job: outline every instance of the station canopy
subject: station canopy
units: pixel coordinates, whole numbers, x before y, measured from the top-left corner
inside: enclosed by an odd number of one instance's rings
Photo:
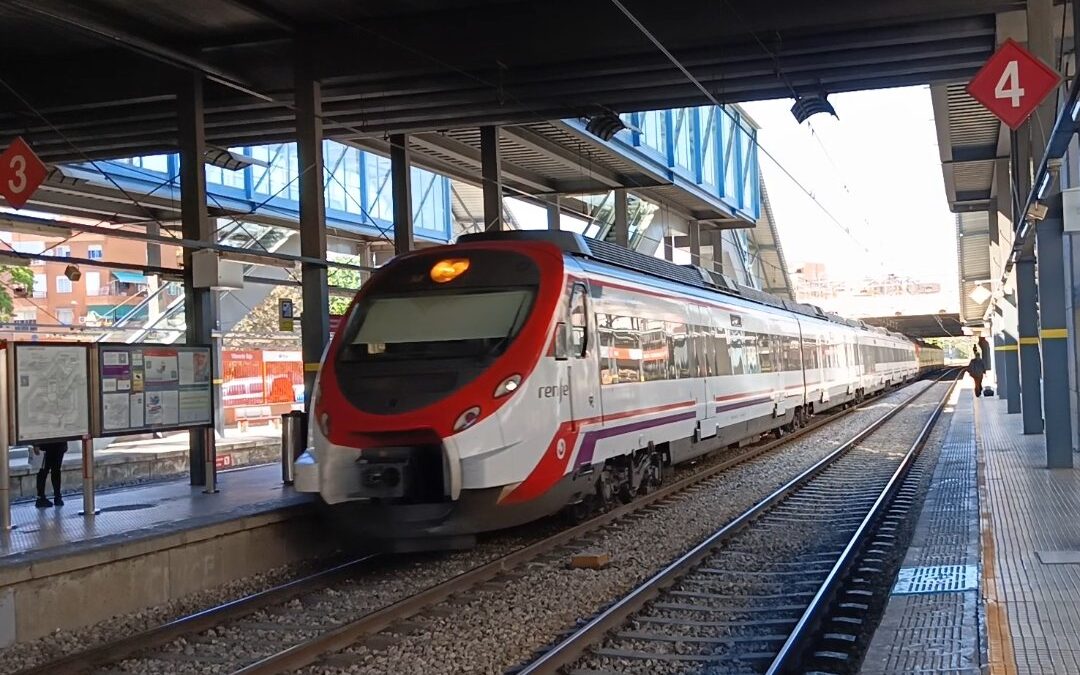
[[[208,142],[225,147],[291,140],[296,133],[291,96],[298,61],[309,62],[312,75],[322,83],[325,135],[348,142],[398,132],[461,129],[493,124],[522,124],[631,111],[809,95],[967,79],[995,49],[995,12],[1021,7],[1024,3],[957,0],[828,1],[809,5],[798,0],[765,3],[746,0],[595,1],[430,0],[350,2],[338,0],[222,0],[218,2],[176,2],[172,0],[5,0],[0,3],[0,57],[5,65],[0,95],[0,144],[22,134],[47,162],[63,162],[171,151],[177,147],[176,94],[184,78],[197,71],[208,76],[206,114]],[[653,39],[664,45],[698,80],[692,83],[658,48]]]
[[[945,314],[903,315],[880,317],[864,317],[859,320],[867,324],[880,327],[918,339],[952,337],[959,337],[964,335],[964,326],[958,314]]]

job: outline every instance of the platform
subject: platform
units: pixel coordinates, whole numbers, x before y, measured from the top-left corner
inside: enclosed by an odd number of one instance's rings
[[[100,489],[187,477],[189,463],[189,435],[184,431],[159,438],[119,439],[106,447],[94,450],[95,484]],[[280,429],[265,425],[243,432],[228,428],[225,436],[217,440],[217,456],[220,469],[225,469],[253,466],[280,461]],[[16,448],[11,451],[10,467],[12,500],[33,499],[36,495],[36,476],[27,463],[27,448]],[[63,491],[65,495],[81,492],[82,458],[76,443],[71,443],[63,464]]]
[[[0,645],[39,637],[59,628],[72,628],[158,604],[284,564],[323,554],[319,534],[312,499],[282,485],[279,465],[220,472],[217,494],[204,494],[203,489],[178,480],[104,492],[97,497],[98,516],[81,517],[82,498],[69,498],[64,506],[37,510],[32,503],[13,504],[14,531],[0,536]]]
[[[922,672],[1005,675],[1080,673],[1080,495],[1080,469],[1046,469],[1043,436],[1023,436],[1021,415],[1006,415],[1006,401],[994,397],[975,399],[968,379],[957,395],[947,438],[910,548],[887,609],[864,660],[862,673],[877,675]]]

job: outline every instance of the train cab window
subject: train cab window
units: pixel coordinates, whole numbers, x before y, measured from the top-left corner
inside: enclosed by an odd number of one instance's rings
[[[574,284],[570,302],[570,331],[569,350],[571,357],[584,357],[587,349],[587,325],[586,292],[585,287],[579,284]]]

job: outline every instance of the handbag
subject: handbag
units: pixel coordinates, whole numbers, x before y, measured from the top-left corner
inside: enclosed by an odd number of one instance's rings
[[[44,455],[45,453],[35,446],[32,446],[28,452],[28,463],[33,473],[41,470],[44,462]]]

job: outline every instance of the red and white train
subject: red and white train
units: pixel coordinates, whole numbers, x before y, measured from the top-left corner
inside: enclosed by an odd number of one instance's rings
[[[666,468],[721,448],[801,425],[809,415],[854,401],[909,380],[941,362],[941,356],[903,337],[740,286],[697,267],[681,266],[566,232],[515,232],[464,236],[457,244],[404,254],[377,271],[358,293],[323,359],[312,403],[309,449],[295,462],[297,490],[315,492],[353,533],[403,549],[469,546],[477,533],[522,524],[569,507],[589,509],[614,499],[626,500],[661,483]]]

